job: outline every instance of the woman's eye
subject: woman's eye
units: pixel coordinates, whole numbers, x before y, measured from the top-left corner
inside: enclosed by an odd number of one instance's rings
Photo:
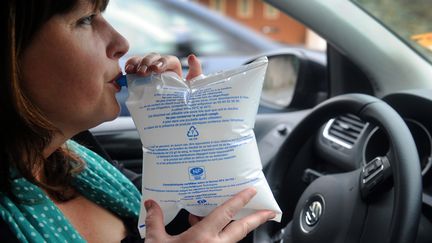
[[[91,15],[84,17],[78,20],[77,24],[80,25],[91,25],[95,16],[97,15],[95,14],[91,14]]]

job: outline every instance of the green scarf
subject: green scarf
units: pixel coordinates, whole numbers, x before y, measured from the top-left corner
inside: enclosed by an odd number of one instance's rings
[[[45,192],[16,173],[12,178],[12,193],[16,196],[18,200],[14,202],[2,192],[0,192],[0,217],[9,225],[11,230],[21,242],[85,242],[85,241],[53,202],[45,193]],[[121,218],[138,218],[140,206],[140,193],[129,180],[107,161],[95,153],[71,140],[66,143],[67,147],[82,158],[86,163],[85,169],[73,179],[73,186],[79,193],[91,201],[114,213]]]

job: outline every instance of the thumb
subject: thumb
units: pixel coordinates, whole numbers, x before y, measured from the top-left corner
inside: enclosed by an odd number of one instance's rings
[[[165,228],[163,220],[163,214],[162,210],[158,204],[154,201],[152,200],[148,200],[144,202],[145,210],[146,208],[147,213],[145,221],[146,227],[146,242],[164,242],[168,235],[165,230]]]
[[[188,220],[191,226],[193,226],[197,223],[201,221],[203,218],[204,217],[200,217],[192,214],[189,214]]]
[[[189,80],[194,78],[202,74],[202,71],[201,64],[197,57],[193,54],[192,54],[188,56],[188,59],[189,71],[186,77],[186,80]]]

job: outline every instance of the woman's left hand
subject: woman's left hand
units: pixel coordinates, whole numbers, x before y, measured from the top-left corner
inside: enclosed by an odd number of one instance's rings
[[[182,69],[180,60],[177,57],[169,55],[162,55],[155,53],[151,53],[141,57],[133,57],[129,59],[126,63],[125,69],[126,73],[135,73],[139,75],[145,76],[150,75],[151,72],[160,73],[167,71],[172,71],[176,73],[182,78]],[[189,71],[186,77],[186,80],[189,80],[202,74],[201,64],[198,59],[195,55],[191,54],[188,58]]]

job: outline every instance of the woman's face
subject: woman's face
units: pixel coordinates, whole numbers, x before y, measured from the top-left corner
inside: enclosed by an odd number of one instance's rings
[[[22,70],[22,85],[25,92],[33,103],[44,113],[49,120],[67,136],[71,136],[78,132],[95,126],[105,121],[114,119],[119,112],[119,106],[114,94],[119,91],[119,87],[113,82],[121,72],[118,61],[127,51],[129,47],[127,41],[108,24],[99,12],[94,12],[93,5],[84,0],[80,0],[70,13],[59,15],[54,15],[49,21],[45,23],[21,56],[20,62]]]

